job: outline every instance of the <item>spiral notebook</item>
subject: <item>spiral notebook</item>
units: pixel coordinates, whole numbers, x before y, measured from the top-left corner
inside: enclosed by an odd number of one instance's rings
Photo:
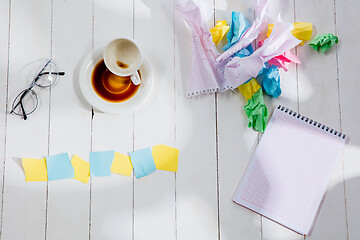
[[[235,194],[233,201],[300,234],[307,235],[311,229],[319,207],[344,146],[348,136],[282,106],[278,106],[273,113],[268,126],[254,154]]]

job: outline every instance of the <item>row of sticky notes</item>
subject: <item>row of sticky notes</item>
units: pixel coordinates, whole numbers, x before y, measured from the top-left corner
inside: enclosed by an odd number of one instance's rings
[[[87,184],[90,177],[96,177],[109,176],[114,173],[126,176],[130,176],[133,170],[136,178],[140,178],[149,175],[157,169],[168,171],[177,172],[179,150],[165,145],[157,145],[152,148],[147,148],[128,153],[130,156],[113,151],[90,152],[89,157],[89,163],[75,155],[70,159],[67,153],[54,155],[41,159],[22,158],[22,162],[25,174],[25,181],[48,181],[73,178]]]

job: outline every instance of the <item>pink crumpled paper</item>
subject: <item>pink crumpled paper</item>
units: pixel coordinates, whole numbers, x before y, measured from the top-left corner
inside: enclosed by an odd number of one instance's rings
[[[292,51],[288,51],[276,57],[275,57],[268,61],[268,62],[270,65],[274,65],[280,68],[282,68],[286,71],[288,71],[287,67],[286,69],[286,64],[292,62],[297,64],[301,64],[301,62],[299,58],[294,54],[290,52]],[[259,47],[261,47],[263,43],[263,41],[259,41]]]

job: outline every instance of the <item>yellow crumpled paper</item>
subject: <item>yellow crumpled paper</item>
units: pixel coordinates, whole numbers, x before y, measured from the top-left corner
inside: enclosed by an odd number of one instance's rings
[[[313,29],[313,25],[310,23],[300,22],[296,22],[298,23],[294,23],[294,29],[291,31],[293,35],[294,36],[298,39],[303,41],[299,44],[303,45],[305,41],[309,41],[311,38]],[[269,37],[271,33],[274,26],[274,24],[269,24],[268,26],[267,37]]]
[[[256,79],[254,78],[253,78],[248,82],[243,84],[238,87],[239,90],[246,99],[246,101],[247,101],[252,98],[252,97],[261,87],[258,83]]]
[[[221,41],[230,28],[226,23],[226,20],[222,21],[218,21],[215,27],[211,29],[210,28],[210,32],[212,36],[212,40],[217,46],[220,41]]]

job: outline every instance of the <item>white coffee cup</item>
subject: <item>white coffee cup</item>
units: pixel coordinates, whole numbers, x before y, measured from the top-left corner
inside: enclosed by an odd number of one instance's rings
[[[112,41],[107,45],[103,54],[104,60],[106,66],[113,74],[124,77],[130,76],[132,82],[136,85],[140,85],[140,77],[138,71],[142,64],[143,60],[143,56],[140,49],[136,43],[132,40],[124,38],[120,38]]]

